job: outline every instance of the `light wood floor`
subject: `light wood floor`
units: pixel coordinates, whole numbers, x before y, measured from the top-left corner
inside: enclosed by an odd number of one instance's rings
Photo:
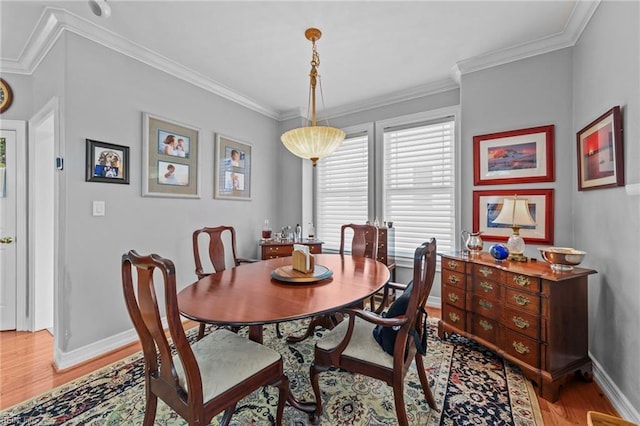
[[[58,372],[52,367],[53,337],[46,331],[32,333],[24,332],[6,331],[0,333],[0,409],[4,409],[54,388],[128,356],[140,350],[139,344],[132,344],[68,370]],[[617,414],[614,409],[595,382],[585,383],[578,379],[572,379],[561,388],[560,399],[554,404],[538,398],[545,426],[562,425],[586,425],[586,412],[592,410],[612,414]],[[440,317],[440,309],[429,308],[429,316]],[[186,326],[195,326],[195,322]]]

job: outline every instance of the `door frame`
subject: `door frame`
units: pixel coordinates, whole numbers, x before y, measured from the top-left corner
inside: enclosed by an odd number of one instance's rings
[[[27,250],[28,246],[27,233],[27,158],[27,137],[26,132],[27,126],[25,121],[17,120],[6,120],[2,119],[0,122],[0,127],[3,130],[16,131],[16,233],[15,237],[16,255],[16,330],[28,330],[27,305],[27,287],[28,283],[27,276]]]

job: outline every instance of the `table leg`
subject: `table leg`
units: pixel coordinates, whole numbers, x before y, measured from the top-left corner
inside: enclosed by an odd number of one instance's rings
[[[313,334],[314,331],[317,326],[321,326],[329,330],[334,328],[341,322],[343,318],[342,314],[336,313],[338,314],[332,314],[315,317],[313,317],[305,333],[301,336],[286,336],[287,343],[296,343],[304,340]]]
[[[263,326],[261,325],[250,325],[249,328],[249,339],[255,342],[262,344],[263,342]]]

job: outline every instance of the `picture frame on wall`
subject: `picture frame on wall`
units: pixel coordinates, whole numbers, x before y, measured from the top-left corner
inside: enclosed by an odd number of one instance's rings
[[[86,139],[86,171],[85,182],[95,182],[125,184],[129,184],[129,147],[90,139]]]
[[[554,125],[542,126],[482,135],[473,137],[474,185],[498,185],[520,183],[551,182],[555,181],[554,152]]]
[[[577,151],[578,187],[579,191],[609,187],[624,186],[624,174],[623,133],[620,106],[615,106],[582,129],[577,134]]]
[[[473,232],[482,232],[482,239],[488,241],[506,241],[513,232],[512,228],[508,225],[492,223],[499,214],[505,198],[512,198],[516,196],[521,199],[527,199],[530,213],[536,224],[531,226],[524,226],[520,228],[520,234],[527,244],[534,243],[545,245],[552,245],[554,237],[554,189],[511,189],[503,190],[473,191]]]
[[[200,198],[199,137],[199,129],[194,127],[147,113],[143,113],[143,173],[142,196],[188,198]]]
[[[215,191],[213,196],[218,199],[245,200],[251,200],[251,185],[252,145],[220,134],[215,134],[216,146],[214,184]]]

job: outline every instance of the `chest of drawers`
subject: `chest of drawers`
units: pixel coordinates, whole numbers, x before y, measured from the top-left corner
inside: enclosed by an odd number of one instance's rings
[[[264,260],[282,257],[287,257],[292,255],[294,242],[287,242],[261,241],[260,243],[261,259]],[[310,253],[315,254],[322,253],[322,246],[323,242],[319,241],[313,241],[303,240],[301,244],[309,246]]]
[[[578,372],[590,380],[592,365],[588,353],[588,322],[587,314],[588,300],[587,277],[597,271],[580,268],[565,272],[554,272],[546,262],[496,262],[487,252],[476,255],[463,257],[458,253],[442,254],[442,318],[439,323],[438,331],[441,338],[446,338],[448,333],[456,333],[475,340],[520,367],[524,374],[536,384],[541,397],[553,402],[557,400],[560,386],[568,375]]]

